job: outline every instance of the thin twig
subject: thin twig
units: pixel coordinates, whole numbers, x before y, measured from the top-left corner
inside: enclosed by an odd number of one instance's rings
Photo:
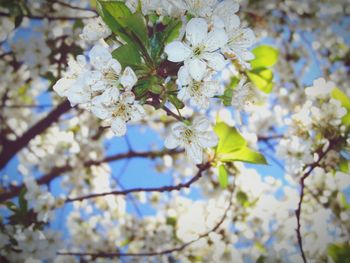
[[[69,252],[58,252],[57,255],[80,256],[91,256],[95,258],[103,258],[126,257],[147,257],[164,255],[182,251],[187,247],[196,242],[204,238],[208,237],[211,233],[216,232],[225,220],[230,209],[232,205],[232,203],[234,188],[233,188],[229,197],[229,204],[225,210],[223,215],[214,227],[213,227],[208,231],[198,237],[198,238],[183,244],[183,245],[170,249],[152,252],[130,253],[107,253],[101,252],[97,253]]]
[[[68,203],[77,201],[81,201],[94,198],[112,195],[127,195],[131,193],[140,192],[164,192],[179,191],[184,188],[189,188],[190,186],[201,178],[203,174],[203,172],[211,167],[210,163],[209,162],[202,165],[200,165],[197,174],[188,181],[186,183],[182,183],[175,185],[159,187],[145,188],[140,187],[138,188],[133,188],[121,191],[113,191],[101,193],[93,194],[91,194],[79,197],[71,198],[67,198],[65,202]]]
[[[312,164],[309,166],[309,170],[301,177],[300,182],[301,189],[300,190],[300,197],[298,205],[298,207],[295,211],[295,213],[297,220],[297,230],[296,228],[298,243],[301,255],[302,258],[304,263],[307,263],[307,261],[303,247],[301,233],[301,225],[300,221],[301,213],[301,208],[304,195],[305,181],[306,178],[308,178],[314,169],[318,166],[320,162],[323,158],[331,149],[331,144],[325,151],[321,153],[317,161]]]
[[[75,17],[65,16],[53,16],[45,15],[41,16],[28,14],[23,14],[23,17],[26,17],[30,19],[37,20],[41,20],[46,19],[50,21],[57,20],[69,20],[86,19],[90,19],[98,17],[98,15],[88,16],[79,16]],[[11,17],[11,14],[3,12],[0,12],[0,16],[7,17]]]
[[[100,160],[93,160],[85,162],[83,166],[88,167],[95,165],[97,166],[105,163],[131,158],[149,158],[151,159],[163,156],[167,154],[170,155],[174,155],[179,154],[185,152],[182,150],[165,150],[161,151],[151,151],[139,152],[131,151],[124,153],[117,154],[106,157]],[[37,182],[40,185],[46,184],[50,182],[64,173],[71,171],[75,168],[69,165],[64,165],[66,166],[56,167],[52,168],[52,170],[38,179]],[[19,186],[15,186],[0,193],[0,202],[3,202],[11,198],[16,197],[25,186],[23,184]]]

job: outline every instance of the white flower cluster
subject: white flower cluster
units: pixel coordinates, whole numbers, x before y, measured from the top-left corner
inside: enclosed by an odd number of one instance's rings
[[[345,128],[342,124],[342,118],[347,113],[346,109],[342,107],[341,102],[331,97],[331,93],[335,86],[333,82],[327,82],[323,79],[314,80],[313,87],[306,88],[305,93],[307,99],[298,112],[292,115],[290,123],[289,137],[281,140],[276,150],[277,155],[286,160],[286,170],[293,174],[300,172],[304,166],[318,160],[318,156],[313,154],[323,145],[323,151],[327,150],[330,140],[344,135]],[[338,153],[332,153],[338,155]]]
[[[51,230],[41,230],[37,228],[33,224],[25,228],[23,225],[7,225],[0,231],[0,252],[11,262],[40,262],[54,258],[59,250],[62,246],[61,236],[59,232]],[[9,250],[7,246],[12,247]]]
[[[137,83],[137,77],[134,72],[130,67],[126,67],[123,72],[119,62],[113,58],[108,49],[100,45],[95,45],[89,53],[89,62],[87,62],[83,56],[78,56],[76,61],[72,59],[69,63],[69,69],[63,78],[62,78],[55,84],[54,89],[60,96],[66,96],[72,105],[78,104],[90,110],[99,118],[110,124],[115,135],[122,136],[126,133],[126,123],[130,121],[135,121],[140,120],[144,113],[143,107],[136,101],[131,89]]]
[[[210,103],[209,99],[220,93],[220,87],[218,82],[214,80],[214,75],[225,67],[229,63],[225,58],[231,59],[244,68],[249,68],[248,61],[254,58],[253,54],[248,50],[255,42],[255,38],[253,33],[250,29],[240,28],[240,19],[234,14],[239,10],[239,5],[233,1],[227,0],[220,2],[215,0],[211,1],[192,1],[170,1],[177,8],[195,16],[186,24],[184,40],[179,40],[169,43],[164,50],[168,57],[168,60],[177,63],[183,62],[185,64],[179,69],[177,82],[180,89],[178,94],[178,98],[185,102],[189,100],[196,106],[202,109],[207,109]],[[173,126],[170,136],[166,140],[166,147],[173,148],[179,145],[185,147],[186,151],[191,159],[198,163],[202,162],[202,149],[206,147],[213,147],[218,143],[213,133],[211,136],[206,135],[207,143],[198,143],[198,141],[205,142],[198,134],[195,129],[191,129],[182,124],[177,124]],[[184,135],[187,129],[187,136]]]
[[[24,183],[26,187],[25,199],[26,199],[30,208],[32,208],[37,215],[37,220],[40,222],[48,222],[53,220],[55,213],[55,209],[63,205],[63,199],[60,198],[56,199],[54,197],[46,188],[41,188],[33,177],[24,177]]]

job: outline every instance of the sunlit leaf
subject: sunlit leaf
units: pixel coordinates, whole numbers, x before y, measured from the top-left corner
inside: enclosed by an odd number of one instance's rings
[[[273,72],[269,69],[264,68],[260,69],[257,69],[247,72],[247,74],[249,78],[257,88],[266,93],[270,93],[272,91],[273,85]]]
[[[271,46],[266,45],[262,45],[257,47],[251,52],[255,55],[255,59],[251,61],[251,65],[253,69],[264,68],[270,67],[276,64],[278,57],[279,53],[277,49]]]
[[[265,157],[259,153],[248,148],[246,140],[244,139],[234,127],[229,126],[223,122],[218,122],[214,128],[215,133],[219,136],[219,141],[216,150],[216,157],[219,161],[223,162],[227,162],[240,161],[258,164],[267,164]]]
[[[224,162],[240,161],[257,164],[267,164],[267,162],[264,156],[258,152],[252,150],[247,147],[244,147],[239,150],[229,153],[222,153],[218,155],[219,159]]]
[[[245,146],[246,146],[246,142],[244,138],[240,135],[234,127],[229,126],[223,122],[218,122],[214,128],[215,133],[216,133],[219,138],[219,142],[216,151],[218,153],[230,153],[234,151],[238,150]]]
[[[226,169],[224,165],[220,165],[218,168],[218,180],[221,187],[225,189],[226,187],[227,189],[228,183],[228,174]]]

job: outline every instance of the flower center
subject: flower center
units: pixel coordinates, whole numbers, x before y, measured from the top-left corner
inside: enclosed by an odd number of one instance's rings
[[[199,56],[203,51],[205,48],[205,46],[199,46],[195,47],[193,51],[195,56]]]
[[[188,144],[191,144],[193,141],[194,134],[192,130],[190,129],[186,129],[183,133],[182,131],[182,136],[184,141]]]

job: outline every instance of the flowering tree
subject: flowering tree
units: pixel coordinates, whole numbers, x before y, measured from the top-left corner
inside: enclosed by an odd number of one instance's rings
[[[1,80],[0,85],[0,141],[1,189],[0,262],[326,262],[350,262],[349,224],[350,212],[349,194],[350,178],[348,169],[350,157],[349,20],[349,6],[346,1],[293,1],[177,0],[74,1],[62,0],[32,1],[19,0],[11,1],[0,1]],[[128,163],[135,159],[148,159],[153,173],[160,179],[166,174],[171,180],[170,184],[148,185],[141,162]],[[129,165],[137,168],[138,179],[120,180]],[[112,165],[122,161],[126,164],[119,169]],[[136,147],[147,144],[146,151]],[[132,187],[124,187],[132,181]]]

